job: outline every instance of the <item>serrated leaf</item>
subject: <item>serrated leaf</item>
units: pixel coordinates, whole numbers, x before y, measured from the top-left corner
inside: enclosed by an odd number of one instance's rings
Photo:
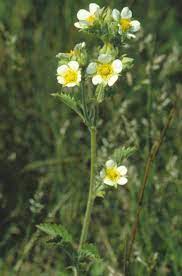
[[[51,95],[58,98],[71,109],[75,111],[82,119],[85,122],[84,116],[82,114],[79,108],[76,100],[68,94],[62,93],[55,93],[51,94]]]
[[[73,240],[71,234],[61,225],[53,224],[43,223],[45,224],[41,224],[37,226],[37,228],[54,238],[56,237],[60,237],[62,238],[64,242],[72,243]]]
[[[81,260],[85,259],[94,260],[100,260],[100,258],[97,248],[94,244],[86,244],[82,247],[83,248],[79,250],[79,259]]]
[[[113,154],[112,159],[118,163],[120,163],[125,159],[126,159],[133,154],[136,150],[136,148],[134,147],[122,147],[115,149],[115,150]]]

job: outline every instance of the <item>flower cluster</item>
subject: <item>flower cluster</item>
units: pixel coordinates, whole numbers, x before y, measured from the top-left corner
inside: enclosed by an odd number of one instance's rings
[[[77,44],[70,52],[58,54],[57,82],[64,88],[68,88],[75,92],[70,95],[63,92],[54,95],[58,96],[63,102],[78,114],[85,124],[90,130],[97,125],[98,107],[107,95],[112,94],[108,92],[113,85],[117,82],[121,75],[132,67],[133,59],[129,57],[123,52],[124,46],[137,36],[134,34],[140,29],[140,25],[139,21],[133,19],[131,10],[126,6],[120,11],[116,9],[112,10],[109,8],[102,8],[94,3],[90,3],[88,10],[82,9],[78,11],[77,16],[78,20],[74,25],[80,31],[91,35],[99,44],[98,46],[88,47],[85,42]],[[105,193],[106,185],[116,187],[119,185],[125,185],[127,182],[127,168],[122,165],[118,166],[117,163],[123,162],[113,157],[114,161],[110,160],[107,161],[104,168],[100,173],[100,177],[98,177],[98,184],[96,190],[96,196],[101,196]],[[94,44],[91,39],[91,46]]]
[[[135,38],[135,34],[140,28],[140,22],[132,19],[132,11],[127,7],[125,7],[120,11],[116,9],[112,10],[109,8],[102,8],[98,5],[92,2],[89,6],[88,10],[84,9],[80,9],[77,14],[78,21],[73,25],[81,31],[89,33],[100,38],[103,43],[102,47],[100,46],[96,49],[94,49],[94,55],[88,53],[85,42],[76,45],[74,49],[67,53],[61,53],[57,55],[59,62],[59,66],[57,70],[57,77],[58,83],[65,87],[72,87],[76,86],[79,87],[81,81],[91,79],[94,86],[98,86],[102,85],[104,88],[113,86],[120,76],[123,69],[123,56],[121,52],[121,46],[127,39]],[[96,52],[97,58],[95,55]]]

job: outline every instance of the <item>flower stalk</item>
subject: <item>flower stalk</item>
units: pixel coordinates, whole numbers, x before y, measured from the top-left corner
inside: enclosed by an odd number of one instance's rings
[[[126,6],[120,11],[114,8],[113,12],[110,8],[102,8],[98,5],[90,2],[88,10],[80,9],[77,14],[78,21],[74,24],[76,28],[83,32],[94,35],[100,39],[99,45],[91,49],[83,42],[75,45],[74,49],[66,53],[59,53],[57,56],[58,60],[57,77],[58,83],[62,85],[62,91],[54,95],[60,98],[64,103],[78,114],[90,131],[91,149],[90,180],[90,184],[87,203],[78,250],[82,249],[84,244],[87,240],[92,211],[95,197],[104,197],[106,191],[109,186],[117,188],[118,185],[125,185],[127,182],[127,168],[120,163],[129,155],[130,149],[127,153],[126,148],[118,149],[117,154],[113,154],[113,158],[108,160],[100,173],[100,177],[98,177],[98,170],[96,173],[96,130],[99,106],[106,98],[113,94],[111,88],[118,81],[122,74],[132,66],[133,60],[123,53],[122,48],[122,44],[136,37],[135,34],[140,28],[140,21],[133,20],[132,11]],[[89,89],[94,85],[96,89]],[[100,166],[97,163],[97,168]]]
[[[93,207],[95,192],[95,173],[96,155],[96,127],[94,126],[90,128],[91,144],[91,156],[90,175],[90,183],[88,199],[87,204],[86,211],[83,224],[80,240],[79,249],[80,250],[85,242],[86,242],[88,234],[88,229],[90,222],[92,209]]]

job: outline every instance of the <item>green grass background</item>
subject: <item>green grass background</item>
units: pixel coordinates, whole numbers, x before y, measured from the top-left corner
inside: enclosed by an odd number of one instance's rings
[[[5,0],[0,0],[0,203],[1,207],[0,214],[0,275],[17,275],[14,269],[18,261],[24,257],[19,275],[73,275],[66,268],[69,264],[60,250],[47,246],[44,242],[44,234],[34,241],[31,248],[26,255],[24,249],[34,236],[37,224],[45,220],[61,223],[68,228],[78,243],[87,198],[89,174],[89,133],[76,115],[49,94],[60,90],[56,80],[56,53],[71,50],[76,43],[90,38],[78,32],[73,25],[76,20],[76,12],[81,8],[86,8],[89,2],[85,0]],[[127,186],[109,192],[104,200],[98,198],[94,209],[89,237],[91,241],[97,244],[101,257],[105,260],[103,265],[94,264],[86,275],[98,276],[109,275],[105,268],[107,264],[115,270],[115,275],[123,270],[123,259],[125,242],[130,233],[136,212],[137,196],[144,171],[145,162],[151,145],[158,136],[166,121],[171,106],[176,102],[177,115],[168,132],[152,170],[145,194],[144,205],[134,250],[130,271],[132,276],[159,275],[181,275],[182,268],[180,238],[180,209],[181,197],[180,180],[181,166],[179,157],[181,142],[180,134],[181,126],[179,110],[181,98],[181,88],[180,77],[182,60],[181,55],[182,36],[181,29],[181,1],[161,0],[115,1],[96,1],[98,4],[120,9],[126,5],[131,7],[135,18],[141,21],[142,29],[136,42],[133,42],[128,54],[136,60],[132,71],[123,76],[113,92],[114,96],[103,103],[100,113],[101,117],[98,135],[98,158],[107,157],[115,147],[133,145],[137,146],[137,151],[126,163],[129,169],[129,181]],[[94,41],[89,42],[94,45]]]

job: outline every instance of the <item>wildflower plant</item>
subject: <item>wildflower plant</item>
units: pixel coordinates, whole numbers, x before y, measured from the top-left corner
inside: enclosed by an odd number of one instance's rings
[[[112,10],[109,8],[102,7],[92,2],[87,9],[80,9],[77,14],[78,21],[74,24],[77,30],[91,36],[98,44],[92,48],[84,42],[79,43],[70,51],[66,53],[59,53],[57,56],[58,61],[57,74],[57,81],[60,86],[60,91],[52,95],[64,102],[64,103],[79,115],[81,119],[88,128],[90,134],[91,146],[90,184],[87,205],[79,244],[76,251],[77,260],[80,260],[80,256],[84,256],[84,250],[91,252],[90,249],[84,247],[87,246],[88,231],[95,198],[98,196],[104,197],[107,189],[112,187],[116,188],[121,185],[125,185],[128,181],[127,174],[127,170],[122,161],[130,156],[134,149],[130,148],[121,147],[117,149],[109,156],[107,160],[103,160],[102,166],[97,165],[97,157],[96,153],[97,143],[96,135],[99,130],[98,124],[99,118],[99,108],[106,98],[112,98],[112,87],[118,84],[121,76],[125,76],[127,70],[131,69],[134,60],[123,53],[123,48],[126,44],[131,43],[131,39],[135,39],[135,34],[140,28],[140,24],[138,20],[133,20],[131,10],[126,6],[120,11],[116,9]],[[39,229],[54,237],[59,236],[65,244],[72,241],[64,228],[53,225],[44,225],[39,225]],[[77,264],[73,266],[78,268]],[[75,245],[73,249],[75,253]]]

